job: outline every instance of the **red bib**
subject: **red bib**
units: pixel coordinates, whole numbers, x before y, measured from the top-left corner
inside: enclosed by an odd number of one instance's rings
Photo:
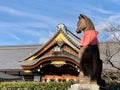
[[[98,32],[94,30],[88,30],[84,32],[83,35],[82,40],[81,38],[80,44],[81,46],[94,45],[98,44],[98,39],[97,38]]]

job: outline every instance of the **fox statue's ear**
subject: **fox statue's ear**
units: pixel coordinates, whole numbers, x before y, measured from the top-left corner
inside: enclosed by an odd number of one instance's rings
[[[83,17],[79,16],[78,15],[78,19],[81,19]]]
[[[85,18],[85,15],[84,14],[80,14],[79,18],[80,17],[81,18]]]
[[[84,14],[80,14],[81,15],[77,17],[80,18],[78,19],[85,18],[85,15]]]

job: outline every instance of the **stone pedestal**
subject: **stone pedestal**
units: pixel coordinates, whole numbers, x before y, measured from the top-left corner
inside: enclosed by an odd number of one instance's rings
[[[77,82],[78,84],[71,85],[71,87],[67,90],[100,90],[99,87],[99,85],[97,85],[97,81],[91,81],[89,77],[88,76],[84,76],[83,72],[80,72],[78,77]]]
[[[97,84],[97,81],[96,80],[92,81],[94,80],[91,81],[90,77],[86,76],[84,76],[83,72],[80,72],[77,80],[77,83],[82,84]]]
[[[94,84],[73,84],[75,85],[71,85],[71,87],[67,90],[100,90],[98,85]]]
[[[94,81],[89,78],[88,76],[84,76],[83,72],[80,72],[78,77],[77,82],[78,84],[71,85],[71,87],[67,90],[110,90],[108,89],[104,86],[100,86],[98,85],[96,80],[94,80]]]

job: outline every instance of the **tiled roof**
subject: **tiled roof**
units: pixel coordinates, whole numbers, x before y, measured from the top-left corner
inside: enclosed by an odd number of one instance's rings
[[[40,49],[42,45],[22,45],[20,46],[0,46],[0,70],[5,69],[3,70],[8,69],[22,69],[20,64],[19,61],[23,60],[27,57],[33,54],[35,50],[36,51],[39,47]]]
[[[33,54],[34,52],[42,47],[42,45],[26,45],[24,46],[0,46],[0,70],[11,69],[22,69],[20,62],[21,63],[20,61],[25,59],[27,57]],[[105,59],[106,57],[105,52],[106,54],[106,45],[107,43],[110,47],[111,54],[112,53],[113,53],[118,50],[118,47],[120,47],[119,43],[115,42],[108,43],[104,42],[105,43],[100,43],[99,46],[100,50],[101,58],[102,59],[104,63],[103,65],[105,69],[115,69],[108,63],[107,63]],[[120,54],[120,50],[119,53],[113,56],[113,58],[111,60],[116,66],[120,68],[119,63],[120,65],[120,59],[119,61],[120,57],[119,58]],[[38,61],[39,60],[35,61],[38,62]]]
[[[37,52],[41,50],[41,48],[43,48],[47,43],[43,45],[31,45],[15,46],[0,46],[0,70],[7,69],[22,69],[21,64],[20,60],[21,61],[25,62],[24,61],[24,60]],[[104,43],[100,43],[99,45],[101,57],[102,61],[104,62],[103,67],[103,68],[108,69],[114,69],[106,60],[106,51],[108,48],[109,46],[110,55],[114,54],[120,47],[120,43],[116,42],[108,42],[110,43],[105,42]],[[72,33],[65,27],[67,26],[61,25],[63,26],[59,25],[57,29],[57,30],[61,32],[67,37],[69,41],[73,43],[78,49],[79,47],[79,41],[80,39]],[[115,65],[120,68],[119,63],[120,65],[120,49],[119,52],[112,57],[111,60],[114,64]],[[36,61],[33,62],[35,63],[39,61],[40,60],[36,60]],[[57,31],[56,34],[54,35],[57,35]],[[52,39],[51,37],[50,41]],[[29,64],[31,64],[30,62]]]
[[[67,29],[67,27],[63,24],[58,24],[60,25],[64,25],[61,27],[57,28],[58,30],[59,32],[59,30],[67,37],[69,41],[73,43],[76,47],[80,48],[79,41],[80,43],[80,38],[79,38]]]
[[[63,24],[59,24],[57,27],[57,31],[54,36],[50,39],[49,40],[46,44],[44,44],[42,48],[38,50],[35,52],[37,53],[41,51],[41,49],[51,42],[59,33],[62,33],[67,39],[68,40],[72,43],[75,47],[80,48],[79,43],[80,39],[68,30],[66,26]],[[20,64],[23,65],[27,65],[27,66],[36,64],[38,62],[42,59],[39,59],[44,57],[39,57],[41,58],[30,61],[26,59]],[[75,61],[79,62],[78,59]],[[75,59],[76,58],[72,59],[75,60]],[[78,48],[78,50],[79,50],[79,49]],[[35,53],[34,52],[34,54],[35,54]],[[70,56],[70,55],[69,54],[69,56]]]

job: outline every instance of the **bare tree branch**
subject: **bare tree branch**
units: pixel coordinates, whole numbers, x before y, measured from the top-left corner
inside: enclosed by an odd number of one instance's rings
[[[112,58],[120,52],[120,34],[119,36],[120,32],[120,25],[115,24],[111,23],[110,22],[109,27],[105,28],[105,31],[111,34],[112,38],[111,37],[111,42],[112,40],[118,42],[118,48],[117,46],[113,46],[117,48],[118,49],[113,51],[115,52],[111,52],[110,49],[110,47],[107,43],[106,48],[106,53],[105,51],[106,55],[106,61],[110,63],[111,66],[119,70],[120,70],[120,68],[115,65],[114,64],[112,60]],[[118,34],[118,35],[117,36],[117,34]]]
[[[120,68],[115,66],[111,60],[108,60],[108,61],[112,66],[113,67],[119,70],[120,70]]]

